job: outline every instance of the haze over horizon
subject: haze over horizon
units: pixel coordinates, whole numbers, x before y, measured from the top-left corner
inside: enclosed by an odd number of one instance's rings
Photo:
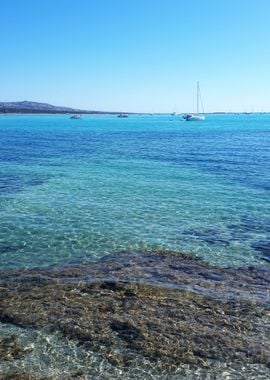
[[[0,29],[2,37],[1,82],[0,101],[34,101],[69,107],[93,110],[141,112],[173,112],[176,107],[178,112],[195,112],[196,100],[196,81],[200,80],[201,88],[206,112],[223,111],[229,112],[248,111],[270,111],[270,79],[268,73],[270,52],[267,48],[270,32],[268,17],[270,13],[270,2],[266,0],[240,0],[236,1],[192,0],[188,2],[173,0],[141,0],[130,2],[119,0],[111,2],[107,0],[77,1],[68,0],[39,2],[32,0],[25,2],[15,0],[2,4]]]

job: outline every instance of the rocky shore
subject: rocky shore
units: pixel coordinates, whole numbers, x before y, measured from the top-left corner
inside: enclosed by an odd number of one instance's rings
[[[123,253],[105,258],[95,263],[73,263],[61,267],[1,273],[0,286],[0,322],[5,325],[35,331],[44,329],[49,332],[56,332],[87,352],[94,352],[111,366],[125,371],[138,365],[138,358],[143,358],[156,372],[157,379],[159,373],[174,374],[182,368],[194,368],[194,371],[208,369],[215,364],[233,366],[241,368],[258,367],[267,377],[270,373],[270,269],[257,269],[253,267],[236,269],[218,268],[186,255],[158,252],[136,252],[131,254]],[[24,347],[18,336],[10,334],[0,339],[0,372],[2,363],[9,363],[23,361],[26,356],[33,355],[30,348]],[[25,379],[52,378],[46,374],[25,372],[23,368],[21,373],[14,370],[12,378]],[[70,378],[87,378],[87,368],[73,374]],[[1,370],[0,379],[8,379],[12,372]]]

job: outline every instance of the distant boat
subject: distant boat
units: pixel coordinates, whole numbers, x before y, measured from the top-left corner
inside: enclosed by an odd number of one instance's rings
[[[116,117],[121,118],[128,118],[128,115],[126,114],[120,114]]]
[[[73,119],[81,119],[81,115],[77,114],[72,115],[70,118]]]
[[[175,112],[174,110],[171,114],[171,116],[176,116],[180,114],[177,112],[177,107],[175,104]]]
[[[199,82],[197,82],[197,113],[195,114],[186,114],[182,117],[187,121],[200,121],[205,120],[205,116],[201,114],[200,115],[200,111],[199,106],[201,102],[202,109],[202,113],[204,113],[204,111],[201,96]]]

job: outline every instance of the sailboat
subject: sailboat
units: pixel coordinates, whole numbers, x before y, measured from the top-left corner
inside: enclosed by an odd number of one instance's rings
[[[187,121],[200,121],[205,120],[205,116],[201,114],[200,113],[199,106],[201,102],[202,109],[202,113],[204,113],[204,112],[201,95],[200,90],[199,82],[197,82],[197,113],[195,114],[187,114],[182,117]]]
[[[174,116],[178,115],[177,107],[175,104],[175,112],[174,110],[171,114],[171,116]]]

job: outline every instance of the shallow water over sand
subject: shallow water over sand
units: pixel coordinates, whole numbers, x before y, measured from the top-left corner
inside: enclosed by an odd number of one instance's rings
[[[31,267],[69,261],[78,258],[97,258],[113,252],[153,249],[171,250],[188,252],[220,265],[265,265],[261,258],[269,259],[270,204],[269,200],[270,178],[270,114],[260,115],[209,115],[204,123],[184,123],[180,117],[162,116],[130,116],[127,120],[111,116],[85,116],[80,120],[72,120],[66,115],[59,116],[21,115],[0,116],[0,212],[0,251],[2,268]]]

